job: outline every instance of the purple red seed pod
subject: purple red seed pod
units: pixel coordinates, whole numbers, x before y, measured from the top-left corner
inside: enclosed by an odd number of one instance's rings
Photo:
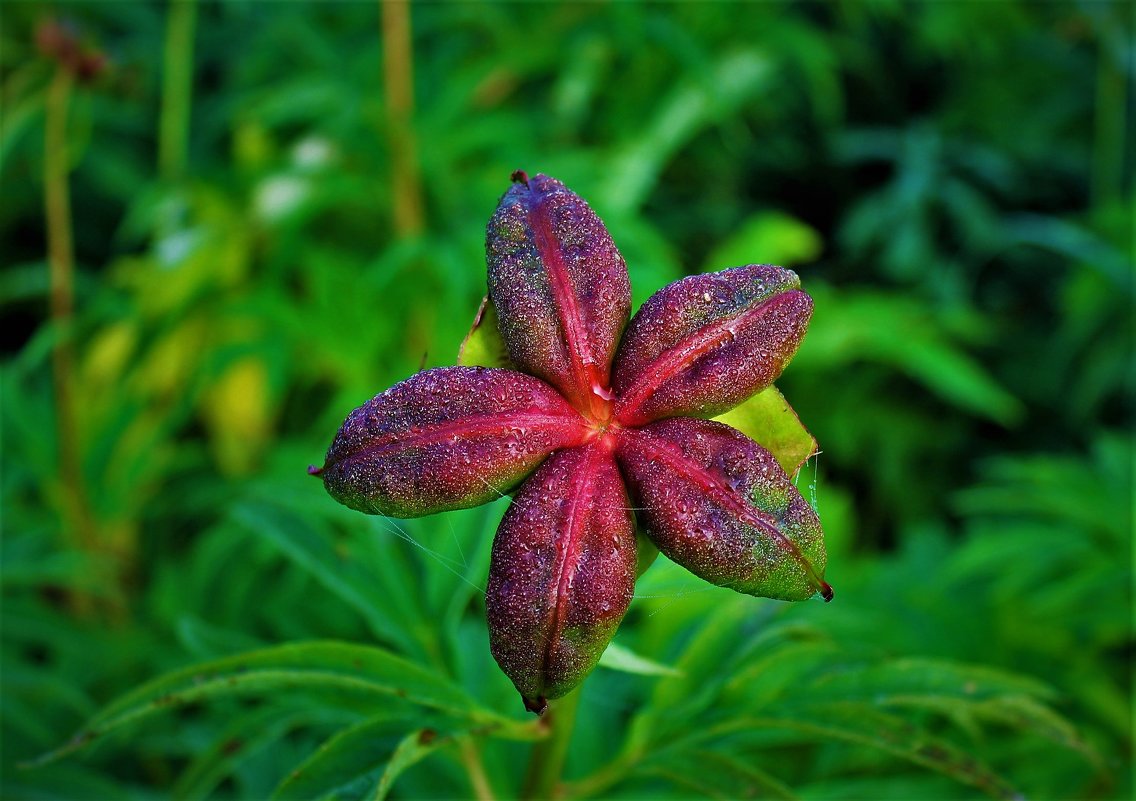
[[[770,453],[734,428],[698,418],[721,413],[770,386],[799,346],[813,307],[793,272],[764,264],[676,281],[651,297],[626,328],[631,297],[624,263],[602,223],[583,200],[552,178],[517,171],[487,229],[489,299],[477,316],[477,352],[510,369],[459,367],[426,371],[406,380],[352,412],[334,440],[320,474],[333,498],[361,511],[407,517],[474,505],[519,487],[494,540],[486,596],[490,650],[530,710],[542,712],[548,701],[572,691],[596,664],[628,609],[637,573],[647,568],[657,549],[708,581],[754,595],[790,600],[833,595],[823,576],[826,560],[820,522]],[[500,338],[492,348],[484,344],[495,318]],[[782,400],[773,407],[782,427],[787,404]]]
[[[609,642],[631,602],[636,568],[636,540],[623,483],[611,454],[599,442],[554,454],[525,484],[504,517],[494,542],[486,598],[491,650],[496,660],[518,689],[528,708],[539,712],[548,699],[560,697],[572,689],[590,672]]]
[[[554,450],[580,443],[586,433],[579,415],[549,386],[534,378],[513,371],[472,367],[444,367],[418,373],[369,401],[350,414],[331,445],[321,475],[329,493],[341,503],[363,512],[408,517],[479,505],[509,491]]]
[[[618,457],[646,532],[662,553],[706,580],[748,594],[785,600],[804,600],[819,592],[828,600],[832,595],[831,588],[823,579],[826,557],[821,526],[815,513],[782,470],[773,455],[737,431],[717,422],[675,417],[656,423],[621,438]]]
[[[488,287],[512,361],[523,371],[547,380],[582,410],[602,407],[595,398],[610,399],[610,365],[630,311],[630,288],[625,263],[602,222],[582,199],[551,177],[539,175],[516,182],[503,197],[487,229]]]
[[[639,425],[657,419],[678,415],[708,417],[724,412],[772,384],[798,348],[811,316],[812,300],[799,289],[799,278],[791,271],[768,265],[751,265],[715,273],[692,276],[669,285],[648,299],[631,322],[620,348],[613,375],[613,389],[619,397],[615,415],[624,425]]]

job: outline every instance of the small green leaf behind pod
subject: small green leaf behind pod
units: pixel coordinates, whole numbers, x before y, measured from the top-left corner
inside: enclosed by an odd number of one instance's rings
[[[505,342],[500,333],[496,308],[486,295],[482,300],[469,331],[459,348],[457,364],[463,366],[497,367],[516,370],[516,368],[509,356]]]
[[[818,453],[817,441],[801,423],[799,418],[782,394],[775,386],[771,386],[729,411],[712,418],[742,432],[774,455],[782,469],[792,478],[807,460]]]

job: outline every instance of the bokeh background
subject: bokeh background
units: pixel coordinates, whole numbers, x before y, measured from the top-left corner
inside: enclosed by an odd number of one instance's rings
[[[1132,793],[1133,27],[1136,6],[1126,2],[540,3],[314,3],[231,2],[7,3],[0,9],[0,235],[2,335],[2,796],[6,798],[263,798],[269,795],[368,797],[391,764],[392,798],[532,795],[540,747],[473,729],[461,709],[409,708],[309,686],[302,677],[199,698],[172,695],[98,737],[70,740],[107,703],[158,675],[226,655],[309,639],[354,642],[401,655],[531,734],[535,730],[488,654],[482,594],[490,540],[504,504],[397,524],[342,510],[308,477],[347,411],[423,366],[451,364],[484,291],[484,226],[515,168],[559,176],[597,209],[629,263],[636,303],[682,275],[757,261],[794,267],[817,303],[810,334],[779,385],[822,445],[797,482],[818,508],[828,536],[834,603],[779,604],[715,590],[661,559],[641,580],[614,656],[584,684],[557,792],[569,797],[1126,798]],[[323,743],[332,743],[322,785],[280,784]],[[425,719],[442,736],[406,759],[391,754]],[[82,747],[38,767],[28,762],[67,743]]]

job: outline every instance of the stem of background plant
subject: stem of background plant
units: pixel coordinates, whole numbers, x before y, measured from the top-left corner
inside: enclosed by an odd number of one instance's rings
[[[477,801],[493,801],[495,797],[486,774],[479,750],[475,741],[468,736],[459,740],[458,745],[460,757],[470,782],[473,798]]]
[[[1102,31],[1098,44],[1094,131],[1092,181],[1093,205],[1104,206],[1123,194],[1124,174],[1123,167],[1126,137],[1125,112],[1125,77],[1114,61],[1108,34]]]
[[[413,128],[414,99],[413,94],[412,49],[409,4],[404,0],[380,0],[383,53],[383,74],[387,116],[386,134],[391,164],[392,217],[393,229],[398,237],[410,237],[420,233],[423,226],[422,195],[418,172],[416,139]]]
[[[175,181],[183,176],[188,156],[188,136],[192,94],[193,50],[196,21],[196,0],[173,0],[169,3],[164,56],[162,98],[159,128],[158,158],[160,176],[167,181]]]
[[[536,743],[533,747],[520,797],[525,800],[548,799],[554,798],[561,780],[569,744],[573,730],[580,697],[580,688],[564,697],[550,702],[544,718],[551,731],[549,737]]]
[[[78,447],[78,427],[73,395],[74,361],[72,342],[74,266],[71,209],[68,183],[69,157],[67,135],[68,109],[74,78],[66,66],[58,65],[47,92],[45,112],[44,175],[45,211],[50,289],[49,311],[55,333],[52,355],[52,368],[61,491],[65,526],[80,548],[90,552],[97,548],[98,540],[83,476]],[[85,595],[77,595],[73,602],[83,611],[89,606]]]

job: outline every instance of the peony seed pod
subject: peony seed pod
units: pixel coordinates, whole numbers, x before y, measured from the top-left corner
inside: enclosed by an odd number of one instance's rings
[[[541,712],[547,700],[567,694],[593,668],[615,632],[631,601],[636,573],[636,540],[622,480],[610,453],[599,443],[554,454],[526,483],[505,515],[494,542],[486,598],[491,650],[502,669],[516,686],[529,710]]]
[[[365,513],[410,517],[478,505],[507,493],[554,450],[580,443],[586,434],[582,419],[551,387],[532,377],[508,370],[473,367],[444,367],[421,372],[387,390],[350,413],[332,443],[320,474],[329,493],[339,502]]]
[[[630,287],[625,263],[602,222],[585,202],[555,179],[541,175],[517,181],[503,197],[487,228],[488,291],[499,318],[499,326],[514,364],[522,371],[545,379],[582,410],[601,407],[593,398],[610,400],[610,366],[630,311]]]
[[[768,265],[749,265],[717,273],[692,276],[663,288],[644,303],[626,332],[613,373],[613,388],[618,397],[615,413],[621,424],[635,426],[668,416],[712,417],[733,407],[771,385],[795,353],[805,333],[812,312],[812,300],[799,289],[799,279],[793,271]]]
[[[689,418],[675,418],[655,423],[621,438],[618,458],[647,533],[664,555],[708,581],[748,594],[784,600],[804,600],[819,592],[828,601],[833,590],[823,579],[826,557],[821,526],[816,514],[792,484],[772,454],[732,428],[719,423]]]

